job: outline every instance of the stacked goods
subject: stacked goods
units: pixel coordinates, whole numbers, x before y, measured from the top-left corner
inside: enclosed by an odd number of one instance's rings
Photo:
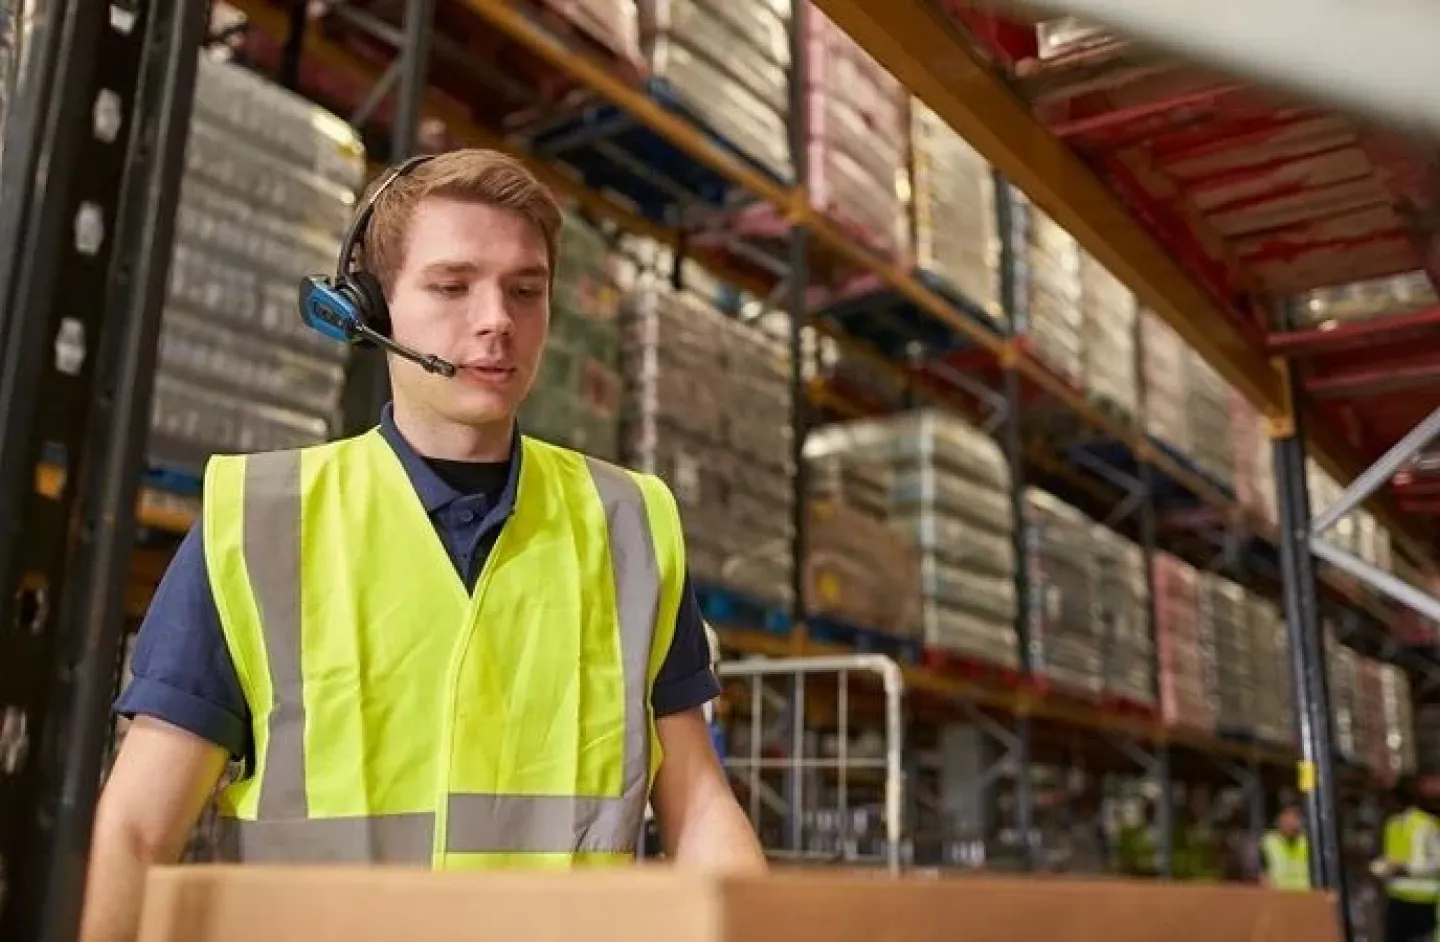
[[[586,37],[606,49],[619,61],[632,69],[638,69],[641,60],[637,32],[635,0],[546,0],[544,6]]]
[[[1137,316],[1138,311],[1133,293],[1088,253],[1082,253],[1080,271],[1083,350],[1083,387],[1089,395],[1127,420],[1133,420],[1139,413],[1139,387],[1136,356]]]
[[[620,294],[612,279],[610,253],[602,234],[578,218],[566,216],[552,297],[550,331],[542,367],[520,415],[526,433],[612,462],[619,456],[619,414],[622,384],[619,374],[620,320]]]
[[[788,134],[790,46],[789,37],[790,3],[776,0],[638,0],[642,49],[652,75],[665,83],[670,94],[724,139],[782,179],[794,177]]]
[[[1327,624],[1323,628],[1329,677],[1329,690],[1334,728],[1334,740],[1338,754],[1344,761],[1354,764],[1359,762],[1359,736],[1357,728],[1358,696],[1358,654],[1338,642],[1333,625]]]
[[[1144,432],[1184,453],[1190,451],[1191,441],[1188,413],[1187,361],[1191,355],[1189,349],[1172,328],[1152,312],[1144,309],[1139,316],[1141,356],[1141,377],[1143,386],[1142,417]]]
[[[1380,661],[1366,657],[1356,657],[1356,732],[1357,760],[1366,768],[1378,771],[1386,769],[1390,765],[1387,740],[1388,732],[1385,697],[1384,666]]]
[[[1080,512],[1034,487],[1025,489],[1027,524],[1025,532],[1030,595],[1029,620],[1029,641],[1033,672],[1068,690],[1097,695],[1103,691],[1103,638],[1100,620],[1093,615],[1090,580],[1092,555],[1090,537],[1093,523]]]
[[[1012,189],[1018,219],[1016,228],[1025,235],[1022,251],[1024,275],[1019,278],[1023,296],[1018,299],[1018,309],[1029,317],[1027,330],[1032,349],[1036,356],[1060,376],[1078,388],[1083,381],[1083,320],[1081,310],[1081,251],[1073,236],[1016,190]]]
[[[1010,667],[1017,666],[1014,529],[1010,500],[1010,472],[998,446],[990,436],[948,413],[925,410],[881,419],[853,421],[817,429],[806,440],[807,455],[846,452],[858,458],[885,463],[891,476],[889,516],[892,525],[918,544],[921,564],[922,639],[930,648]]]
[[[1312,457],[1306,461],[1309,500],[1312,517],[1323,513],[1338,502],[1345,489]],[[1352,512],[1341,518],[1321,535],[1322,541],[1346,552],[1355,553],[1357,546],[1357,527],[1356,514]]]
[[[832,500],[812,500],[809,505],[805,570],[807,612],[904,637],[915,636],[919,619],[919,559],[913,540],[863,510]]]
[[[1235,463],[1233,443],[1231,435],[1231,389],[1221,376],[1192,349],[1186,358],[1187,425],[1190,439],[1188,453],[1203,472],[1227,488],[1233,488]]]
[[[1258,739],[1279,745],[1292,745],[1296,740],[1287,628],[1279,607],[1268,599],[1252,595],[1246,601],[1247,620],[1254,652],[1255,716],[1254,733]]]
[[[908,255],[908,230],[903,194],[907,190],[908,94],[895,78],[846,33],[812,5],[806,10],[808,125],[806,129],[810,194],[813,204],[877,252],[898,259]]]
[[[1231,435],[1233,443],[1234,459],[1233,481],[1237,501],[1243,509],[1261,521],[1273,525],[1278,522],[1277,491],[1274,476],[1273,449],[1262,417],[1258,409],[1237,391],[1232,390],[1230,398]]]
[[[862,393],[867,401],[875,403],[880,411],[897,411],[903,407],[909,386],[903,376],[878,366],[874,360],[862,355],[807,327],[803,336],[803,367],[806,381],[820,380],[826,387]]]
[[[1397,775],[1413,772],[1416,767],[1416,741],[1411,689],[1408,677],[1399,667],[1383,663],[1380,667],[1383,705],[1385,721],[1385,770]]]
[[[296,311],[296,284],[302,275],[333,271],[339,243],[364,173],[363,151],[355,134],[343,121],[248,71],[201,56],[181,193],[152,410],[150,449],[153,459],[176,467],[197,468],[216,451],[252,452],[312,444],[327,439],[342,391],[345,349],[304,327]]]
[[[792,479],[788,361],[784,345],[748,326],[728,318],[697,291],[672,289],[667,277],[641,271],[625,303],[622,358],[625,387],[622,414],[622,460],[632,467],[660,475],[674,491],[686,526],[689,569],[695,581],[729,587],[765,603],[788,608],[791,599]]]
[[[943,120],[919,99],[911,99],[911,113],[915,265],[924,272],[937,277],[996,323],[1004,317],[1000,307],[1000,248],[994,179],[990,165]]]
[[[875,521],[887,521],[890,486],[889,468],[876,462],[859,460],[847,453],[823,453],[807,439],[806,460],[809,492],[812,500],[824,501],[842,505]]]
[[[1361,509],[1353,512],[1355,523],[1355,550],[1360,559],[1384,571],[1394,570],[1389,532],[1375,518],[1369,511]]]
[[[1256,664],[1255,638],[1248,620],[1246,593],[1239,585],[1212,573],[1203,573],[1199,579],[1199,615],[1215,645],[1215,672],[1213,686],[1217,708],[1217,724],[1224,732],[1254,734],[1257,695],[1255,679]]]
[[[1319,325],[1327,322],[1364,320],[1376,316],[1407,313],[1435,306],[1438,302],[1432,283],[1423,272],[1414,272],[1315,290],[1302,297],[1298,309],[1299,325]]]
[[[1168,554],[1156,553],[1152,562],[1155,599],[1156,630],[1160,670],[1161,715],[1166,724],[1213,732],[1217,722],[1217,707],[1212,693],[1213,645],[1205,637],[1204,625],[1199,617],[1199,576],[1192,566]]]
[[[1104,688],[1106,695],[1153,707],[1155,700],[1154,649],[1144,554],[1143,549],[1102,524],[1092,524],[1089,533],[1090,593],[1096,618],[1101,628]]]

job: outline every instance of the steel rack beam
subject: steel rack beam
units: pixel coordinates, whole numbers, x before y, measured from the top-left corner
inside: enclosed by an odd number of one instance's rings
[[[0,662],[8,667],[0,673],[0,937],[19,942],[69,942],[77,931],[91,822],[108,730],[108,701],[119,656],[123,596],[133,548],[137,493],[148,423],[156,347],[200,43],[206,30],[207,5],[164,0],[109,6],[109,18],[79,0],[52,0],[32,22],[30,58],[17,86],[11,146],[0,180],[0,357],[0,518],[9,523],[0,542]],[[49,493],[35,487],[45,444],[63,448],[65,475]]]

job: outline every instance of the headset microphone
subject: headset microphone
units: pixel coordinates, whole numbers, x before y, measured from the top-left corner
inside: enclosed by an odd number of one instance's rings
[[[356,328],[357,336],[373,343],[394,354],[419,365],[427,372],[453,378],[458,368],[452,363],[433,354],[424,354],[412,348],[402,344],[362,324]]]

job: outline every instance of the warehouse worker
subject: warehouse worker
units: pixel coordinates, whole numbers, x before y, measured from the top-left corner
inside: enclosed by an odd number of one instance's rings
[[[87,942],[131,937],[146,864],[174,861],[229,760],[243,761],[243,772],[218,795],[226,860],[393,863],[450,868],[611,863],[633,859],[651,799],[668,854],[679,866],[748,871],[764,868],[762,851],[716,757],[702,707],[719,693],[699,609],[688,583],[679,511],[664,483],[519,434],[515,416],[536,375],[547,334],[562,212],[522,165],[494,152],[467,149],[404,165],[372,187],[352,226],[359,256],[344,252],[335,278],[307,279],[300,290],[306,322],[332,337],[369,337],[388,350],[393,399],[372,431],[342,441],[295,451],[213,459],[206,470],[202,520],[180,546],[147,614],[119,714],[134,717],[97,810],[84,933]]]
[[[1405,776],[1398,781],[1392,793],[1393,806],[1398,810],[1386,820],[1383,832],[1382,856],[1371,865],[1372,873],[1383,882],[1387,898],[1385,939],[1389,942],[1431,942],[1437,933],[1437,902],[1440,898],[1440,822],[1430,811],[1413,777]]]
[[[1308,838],[1304,832],[1302,810],[1298,804],[1292,801],[1284,804],[1277,815],[1274,829],[1268,832],[1261,841],[1262,885],[1283,891],[1302,891],[1311,889],[1310,860]]]

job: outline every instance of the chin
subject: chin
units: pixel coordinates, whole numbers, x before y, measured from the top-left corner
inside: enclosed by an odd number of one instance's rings
[[[470,425],[485,425],[512,420],[518,410],[519,403],[506,396],[468,391],[465,395],[455,397],[452,401],[444,404],[444,411],[451,420]]]

